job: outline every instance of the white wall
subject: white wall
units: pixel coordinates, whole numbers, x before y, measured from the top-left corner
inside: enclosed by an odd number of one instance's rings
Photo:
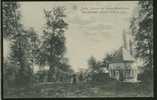
[[[109,74],[111,78],[116,78],[119,76],[115,76],[111,75],[111,70],[122,69],[126,69],[127,66],[128,69],[132,69],[130,75],[131,73],[132,79],[130,80],[134,81],[137,81],[137,71],[138,73],[137,69],[132,66],[132,64],[128,63],[124,64],[126,63],[111,63],[113,64],[109,64]],[[133,70],[133,74],[132,72]]]
[[[125,68],[124,63],[111,63],[113,64],[109,64],[109,70],[112,69],[118,69],[116,68],[124,69]]]

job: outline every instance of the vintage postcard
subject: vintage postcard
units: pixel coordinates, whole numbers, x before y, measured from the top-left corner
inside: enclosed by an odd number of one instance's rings
[[[153,97],[153,21],[153,1],[71,1],[65,2],[61,1],[57,2],[53,1],[37,2],[38,1],[30,2],[3,2],[2,5],[3,51],[3,97],[6,98],[72,98],[70,97],[79,98],[108,97]]]

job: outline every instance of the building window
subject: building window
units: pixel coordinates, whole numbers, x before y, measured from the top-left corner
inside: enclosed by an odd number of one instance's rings
[[[119,79],[119,71],[115,71],[115,76],[118,81]]]
[[[114,76],[114,72],[115,71],[111,70],[111,75],[112,79]]]
[[[135,76],[134,75],[134,70],[131,70],[131,77]]]
[[[125,76],[126,78],[130,78],[131,76],[131,70],[129,69],[125,71]]]

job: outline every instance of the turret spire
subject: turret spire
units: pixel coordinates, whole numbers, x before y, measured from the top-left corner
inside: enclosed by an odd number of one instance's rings
[[[126,33],[124,29],[123,34],[123,45],[126,50],[127,50],[127,44],[126,37]]]

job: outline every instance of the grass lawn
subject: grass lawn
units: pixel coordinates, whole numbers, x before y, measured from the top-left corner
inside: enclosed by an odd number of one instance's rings
[[[33,88],[29,89],[20,89],[22,90],[14,89],[9,89],[9,92],[4,92],[4,97],[9,98],[25,98],[23,97],[30,98],[44,98],[63,97],[152,97],[153,95],[153,86],[152,84],[134,83],[124,83],[116,81],[110,81],[108,82],[98,82],[78,83],[74,84],[68,83],[52,83],[36,84]]]

